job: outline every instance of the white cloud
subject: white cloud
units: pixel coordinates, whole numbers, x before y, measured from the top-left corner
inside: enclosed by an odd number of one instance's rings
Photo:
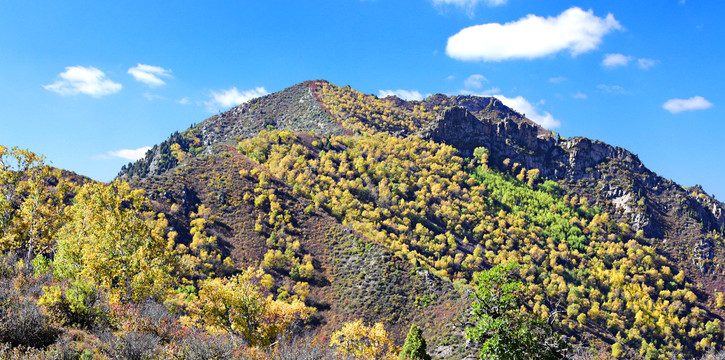
[[[663,104],[663,108],[670,112],[674,114],[679,113],[685,111],[691,111],[708,109],[714,105],[708,101],[700,96],[695,96],[688,99],[671,99]]]
[[[151,147],[141,147],[136,149],[123,149],[114,151],[110,151],[105,154],[94,156],[95,159],[108,159],[119,158],[134,161],[138,160],[144,157],[147,151],[151,150]]]
[[[162,68],[157,66],[142,64],[138,63],[137,66],[128,69],[128,74],[132,75],[135,79],[135,80],[143,83],[153,88],[154,87],[165,85],[165,82],[159,77],[171,78],[171,70]]]
[[[622,87],[618,85],[614,85],[598,84],[597,88],[608,93],[611,93],[623,95],[631,95],[631,92]]]
[[[222,90],[218,92],[212,91],[210,95],[211,99],[205,102],[207,111],[212,112],[233,107],[246,102],[252,99],[263,96],[268,94],[264,87],[256,87],[255,89],[245,90],[241,92],[235,87],[226,90]]]
[[[473,16],[475,13],[475,8],[479,3],[483,3],[490,7],[500,6],[506,4],[508,0],[432,0],[434,5],[438,6],[451,5],[461,8],[465,9],[469,16]]]
[[[497,6],[501,5],[506,4],[508,0],[433,0],[434,4],[439,5],[454,5],[464,7],[476,6],[477,4],[482,2],[489,6]]]
[[[549,129],[555,128],[561,125],[559,121],[554,118],[551,114],[545,111],[540,111],[533,105],[520,95],[514,98],[509,98],[502,95],[493,95],[505,105],[524,115],[529,119],[539,124],[544,128]]]
[[[607,68],[613,69],[612,68],[628,66],[630,62],[636,60],[637,66],[642,69],[646,70],[657,64],[656,60],[644,58],[638,58],[616,53],[618,54],[606,54],[603,60],[601,65]]]
[[[585,11],[577,7],[572,7],[556,17],[550,17],[544,18],[531,14],[517,21],[503,24],[495,23],[484,24],[465,28],[448,39],[446,50],[447,55],[455,59],[467,61],[498,61],[514,59],[532,59],[554,54],[567,49],[573,56],[596,49],[602,41],[603,36],[612,31],[623,28],[610,12],[605,18],[596,17],[591,10]]]
[[[558,76],[560,77],[555,77],[549,78],[549,82],[552,83],[559,83],[563,82],[567,80],[567,78],[562,76]]]
[[[143,94],[144,98],[145,98],[149,101],[158,100],[162,100],[165,98],[162,96],[158,95],[147,92],[146,92],[144,93]]]
[[[646,70],[655,65],[656,65],[657,61],[651,59],[641,58],[637,60],[638,66],[642,69]]]
[[[575,99],[587,99],[588,97],[587,95],[581,92],[578,92],[571,96]]]
[[[500,92],[500,89],[496,87],[481,91],[461,90],[458,92],[463,95],[468,95],[484,97],[489,97],[492,95]]]
[[[179,104],[185,105],[190,103],[190,101],[188,97],[184,97],[176,101]]]
[[[622,54],[606,54],[602,62],[602,66],[609,68],[614,68],[623,66],[627,66],[629,62],[634,59],[630,56],[626,56]]]
[[[484,82],[488,82],[488,81],[483,75],[479,74],[473,74],[466,79],[464,80],[464,84],[465,88],[470,89],[478,89],[482,88]]]
[[[61,95],[70,95],[85,94],[96,98],[116,93],[122,89],[122,85],[114,82],[106,78],[106,76],[102,71],[91,66],[87,67],[79,66],[71,66],[64,68],[67,70],[59,74],[60,79],[51,84],[42,86],[44,89],[55,92]]]
[[[379,94],[378,97],[383,98],[389,96],[396,96],[402,99],[410,101],[418,101],[422,100],[428,96],[423,94],[416,90],[409,90],[399,89],[397,90],[379,90]]]

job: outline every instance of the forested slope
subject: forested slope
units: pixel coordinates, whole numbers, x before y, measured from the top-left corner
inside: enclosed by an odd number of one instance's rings
[[[542,320],[582,357],[582,352],[618,358],[694,358],[723,347],[722,310],[723,206],[699,188],[686,189],[649,171],[630,151],[584,138],[566,139],[531,122],[493,98],[435,95],[421,101],[407,102],[392,96],[382,99],[323,81],[309,81],[249,102],[171,136],[137,162],[124,167],[112,184],[68,180],[46,167],[31,153],[2,148],[2,269],[0,339],[12,346],[0,349],[2,354],[86,353],[111,358],[133,348],[154,358],[179,358],[185,341],[222,357],[277,358],[289,343],[282,335],[303,332],[315,338],[316,350],[373,358],[394,357],[412,323],[420,326],[433,357],[454,359],[477,354],[481,343],[466,343],[464,329],[473,326],[471,297],[486,271],[498,265],[518,264],[510,275],[525,285],[517,293],[516,317]],[[362,334],[375,344],[356,353],[338,341]],[[19,319],[30,319],[28,327],[17,327]],[[50,347],[24,351],[24,345]]]

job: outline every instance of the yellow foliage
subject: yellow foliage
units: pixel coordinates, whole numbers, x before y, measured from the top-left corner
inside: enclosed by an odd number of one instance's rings
[[[354,321],[345,323],[341,329],[332,334],[330,342],[330,346],[335,348],[342,355],[352,356],[363,359],[395,359],[396,355],[393,343],[389,338],[386,330],[383,324],[378,322],[371,326],[367,326],[359,319]]]
[[[293,299],[290,303],[273,299],[271,295],[265,296],[258,284],[264,275],[263,270],[250,268],[240,274],[229,278],[213,278],[201,282],[198,297],[192,301],[188,308],[190,315],[182,318],[183,323],[190,326],[200,326],[212,333],[231,333],[242,337],[252,346],[266,347],[273,343],[277,337],[287,331],[292,324],[306,321],[316,309],[305,306],[299,299]]]

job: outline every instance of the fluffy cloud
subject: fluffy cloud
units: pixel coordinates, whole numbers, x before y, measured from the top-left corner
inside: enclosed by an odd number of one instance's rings
[[[160,77],[171,78],[171,70],[162,68],[157,66],[148,65],[139,63],[137,66],[128,69],[128,74],[132,75],[134,79],[147,85],[150,87],[156,87],[161,86],[166,84]]]
[[[604,92],[622,95],[631,95],[632,93],[621,86],[617,85],[612,85],[600,84],[596,87]]]
[[[602,66],[612,69],[612,68],[621,67],[627,66],[630,62],[636,59],[637,66],[642,69],[646,70],[657,64],[657,61],[652,59],[640,58],[637,59],[632,56],[628,56],[621,54],[606,54],[602,62]]]
[[[606,54],[604,59],[602,62],[602,66],[609,68],[614,68],[622,66],[627,66],[629,62],[633,59],[631,56],[626,56],[622,54]]]
[[[468,77],[468,78],[464,80],[464,84],[465,88],[470,89],[478,89],[482,88],[484,82],[488,82],[488,81],[483,75],[477,74],[475,74]]]
[[[546,129],[558,128],[561,125],[559,121],[554,118],[551,114],[545,111],[540,111],[536,109],[536,107],[521,96],[518,96],[514,98],[509,98],[502,95],[493,95],[505,105],[524,115],[529,119],[537,123]]]
[[[685,111],[691,111],[708,109],[714,105],[708,101],[700,96],[695,96],[688,99],[671,99],[664,103],[663,106],[664,109],[674,114],[679,113]]]
[[[623,28],[610,12],[605,18],[596,17],[591,10],[585,11],[577,7],[572,7],[556,17],[550,17],[544,18],[531,14],[517,21],[503,24],[495,23],[484,24],[465,28],[448,39],[446,50],[447,55],[455,59],[467,61],[498,61],[514,59],[532,59],[547,56],[567,49],[573,56],[596,49],[602,41],[603,36],[612,31]]]
[[[218,92],[212,91],[210,95],[211,99],[204,103],[206,106],[207,111],[212,112],[233,107],[246,102],[252,99],[263,96],[268,94],[264,87],[256,87],[255,89],[245,90],[241,92],[235,87],[226,90],[222,90]]]
[[[646,70],[655,65],[656,65],[657,61],[651,59],[641,58],[637,60],[638,66],[642,69]]]
[[[402,99],[410,101],[418,101],[422,100],[427,96],[423,94],[416,90],[409,90],[399,89],[397,90],[379,90],[379,94],[378,97],[383,98],[389,96],[396,96]]]
[[[142,147],[135,149],[123,149],[114,151],[110,151],[105,154],[101,155],[95,156],[96,159],[108,159],[119,158],[134,161],[138,160],[144,157],[147,151],[151,150],[151,147]]]
[[[574,94],[571,96],[575,99],[587,99],[588,97],[587,95],[581,92],[578,92]]]
[[[560,77],[555,77],[549,78],[549,82],[552,83],[559,83],[563,82],[567,80],[567,78],[562,76],[558,76]]]
[[[437,6],[452,5],[465,9],[470,16],[474,15],[474,9],[479,3],[483,3],[490,7],[499,6],[507,3],[508,0],[433,0],[433,4]]]
[[[434,4],[439,5],[454,5],[463,7],[467,7],[476,6],[477,4],[482,2],[489,6],[497,6],[505,4],[509,0],[433,0]]]
[[[55,92],[61,95],[70,95],[85,94],[96,98],[116,93],[122,89],[122,85],[114,82],[106,78],[106,76],[102,71],[91,66],[87,67],[79,66],[71,66],[64,68],[67,70],[58,75],[60,79],[51,84],[42,86],[44,89]]]
[[[159,100],[163,100],[165,98],[162,96],[158,95],[147,92],[146,92],[144,93],[143,94],[144,98],[145,98],[149,101]]]
[[[500,92],[500,89],[496,87],[495,87],[481,91],[464,90],[459,90],[459,93],[463,95],[467,95],[484,97],[488,97],[492,96],[492,95]]]

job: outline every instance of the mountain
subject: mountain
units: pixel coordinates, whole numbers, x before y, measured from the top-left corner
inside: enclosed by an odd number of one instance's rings
[[[512,259],[524,264],[520,276],[527,281],[534,298],[528,305],[532,316],[561,310],[560,332],[590,347],[607,351],[615,344],[624,347],[624,356],[655,358],[675,353],[695,356],[722,342],[720,300],[723,282],[725,206],[698,187],[686,188],[653,173],[630,151],[583,137],[564,138],[545,129],[493,98],[436,94],[422,101],[405,101],[393,96],[382,99],[317,79],[251,101],[203,121],[153,147],[144,158],[123,168],[118,176],[145,190],[157,210],[166,213],[181,242],[191,243],[191,215],[203,204],[214,216],[207,232],[217,237],[221,252],[238,264],[262,264],[274,278],[277,295],[285,297],[301,279],[311,284],[309,304],[318,308],[316,331],[328,331],[353,318],[386,322],[400,340],[411,322],[419,323],[439,357],[458,358],[471,351],[462,340],[462,328],[446,326],[467,315],[466,287],[475,272]]]

